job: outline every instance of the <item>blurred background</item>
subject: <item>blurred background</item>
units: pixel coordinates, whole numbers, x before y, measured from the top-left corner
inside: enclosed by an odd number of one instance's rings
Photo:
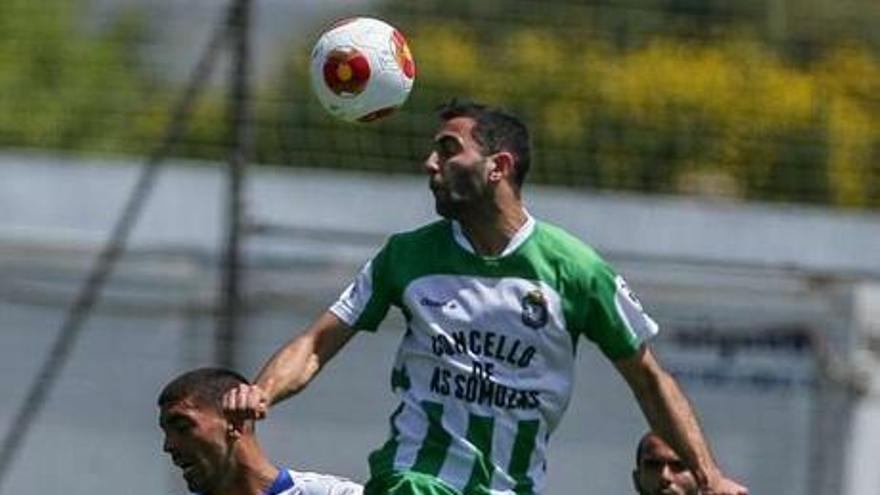
[[[326,1],[238,0],[3,0],[0,4],[0,372],[0,494],[45,491],[84,494],[121,486],[129,494],[183,493],[186,489],[162,452],[155,399],[164,383],[189,368],[221,363],[253,377],[268,355],[326,307],[389,234],[433,219],[433,208],[420,167],[437,122],[433,110],[454,95],[483,100],[523,116],[533,130],[536,157],[525,193],[530,210],[596,246],[628,280],[663,328],[656,351],[693,400],[721,465],[758,494],[880,494],[880,476],[871,460],[880,444],[880,35],[880,5],[874,0],[638,0]],[[376,335],[357,337],[306,392],[275,410],[260,430],[269,452],[281,463],[366,480],[366,454],[384,439],[394,402],[389,385],[390,367],[403,324],[395,314]],[[367,126],[337,122],[319,106],[308,87],[307,60],[318,34],[336,19],[355,15],[380,16],[408,37],[419,71],[410,101],[394,116]],[[624,384],[591,345],[581,345],[576,395],[551,447],[547,493],[629,493],[636,441],[647,427]]]

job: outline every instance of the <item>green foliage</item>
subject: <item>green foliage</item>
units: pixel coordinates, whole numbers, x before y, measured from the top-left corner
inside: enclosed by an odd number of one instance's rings
[[[853,207],[880,206],[878,151],[880,147],[880,64],[868,47],[845,44],[825,51],[809,63],[795,65],[749,34],[728,34],[700,40],[658,36],[634,47],[616,47],[596,37],[559,35],[554,29],[514,25],[503,31],[488,33],[465,21],[424,22],[412,21],[406,30],[418,63],[419,79],[413,97],[399,117],[383,124],[356,127],[332,122],[310,101],[301,102],[297,111],[280,118],[299,123],[289,139],[298,151],[287,157],[290,163],[416,172],[428,141],[414,134],[413,124],[431,135],[431,107],[455,94],[507,107],[526,116],[534,131],[538,158],[532,180],[546,183],[653,192],[707,194],[784,201],[816,202]],[[304,60],[291,66],[292,77],[304,83]]]
[[[73,149],[142,151],[144,143],[132,139],[153,99],[149,94],[149,82],[134,69],[131,54],[139,32],[135,16],[123,18],[94,37],[83,35],[85,29],[74,22],[83,6],[82,2],[67,0],[44,0],[37,2],[22,0],[6,0],[0,20],[0,143],[8,146]]]
[[[454,96],[488,101],[523,115],[533,128],[537,156],[530,181],[602,189],[713,195],[877,208],[880,198],[880,61],[868,46],[843,41],[793,62],[752,34],[681,21],[661,22],[638,9],[607,11],[569,2],[536,13],[540,1],[444,2],[432,0],[411,5],[406,16],[382,15],[405,31],[417,60],[418,76],[411,99],[397,115],[371,125],[338,122],[319,107],[307,84],[307,48],[290,49],[291,59],[283,61],[282,76],[262,85],[255,97],[255,162],[418,174],[437,121],[433,113],[438,104]],[[83,0],[5,0],[0,8],[0,146],[144,154],[156,147],[167,125],[170,105],[182,89],[153,78],[137,54],[146,31],[135,12],[108,26],[80,26]],[[202,98],[184,142],[175,151],[182,156],[222,161],[228,156],[225,91],[214,88]],[[454,14],[439,20],[431,16],[442,7]]]

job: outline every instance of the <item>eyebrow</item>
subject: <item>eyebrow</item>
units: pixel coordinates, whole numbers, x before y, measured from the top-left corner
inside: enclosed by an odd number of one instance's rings
[[[174,413],[166,415],[161,415],[159,419],[159,427],[164,428],[177,424],[184,423],[189,423],[193,421],[190,418],[184,415],[177,413]]]
[[[458,136],[454,134],[448,133],[443,133],[436,136],[433,141],[435,145],[439,145],[440,143],[449,141],[450,140],[460,145],[463,145],[463,140]]]

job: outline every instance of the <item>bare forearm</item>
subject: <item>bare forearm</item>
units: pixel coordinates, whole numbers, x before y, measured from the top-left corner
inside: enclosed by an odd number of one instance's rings
[[[628,383],[652,429],[664,439],[686,463],[704,492],[716,495],[748,495],[748,489],[723,475],[715,462],[699,425],[693,409],[673,378],[657,363],[647,345],[643,345],[635,355],[614,361],[615,366]]]
[[[267,395],[270,405],[278,402],[297,393],[307,386],[323,367],[342,347],[354,335],[354,331],[350,329],[333,314],[327,312],[302,334],[293,339],[272,356],[258,375],[255,382]]]
[[[659,370],[642,385],[648,389],[636,395],[641,408],[652,429],[663,437],[684,460],[690,467],[700,485],[706,486],[721,475],[691,405],[673,378],[663,370]]]
[[[320,362],[315,350],[314,338],[306,333],[292,340],[272,356],[256,378],[255,383],[265,391],[269,399],[270,404],[274,404],[299,392],[307,385],[320,369]]]

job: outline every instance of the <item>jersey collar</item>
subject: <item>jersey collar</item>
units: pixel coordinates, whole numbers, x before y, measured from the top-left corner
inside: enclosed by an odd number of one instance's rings
[[[279,473],[271,486],[266,490],[265,495],[277,495],[293,487],[294,486],[294,482],[288,470],[279,467]]]
[[[283,468],[279,467],[279,473],[271,486],[266,491],[263,495],[278,495],[291,488],[295,485],[289,471]],[[195,495],[202,495],[200,494],[192,494]]]
[[[523,244],[533,231],[536,223],[534,218],[530,215],[528,211],[524,211],[526,217],[526,221],[518,230],[498,257],[503,257],[512,253]],[[460,223],[456,220],[452,220],[452,228],[454,240],[463,249],[472,254],[477,254],[470,242],[464,234]]]

